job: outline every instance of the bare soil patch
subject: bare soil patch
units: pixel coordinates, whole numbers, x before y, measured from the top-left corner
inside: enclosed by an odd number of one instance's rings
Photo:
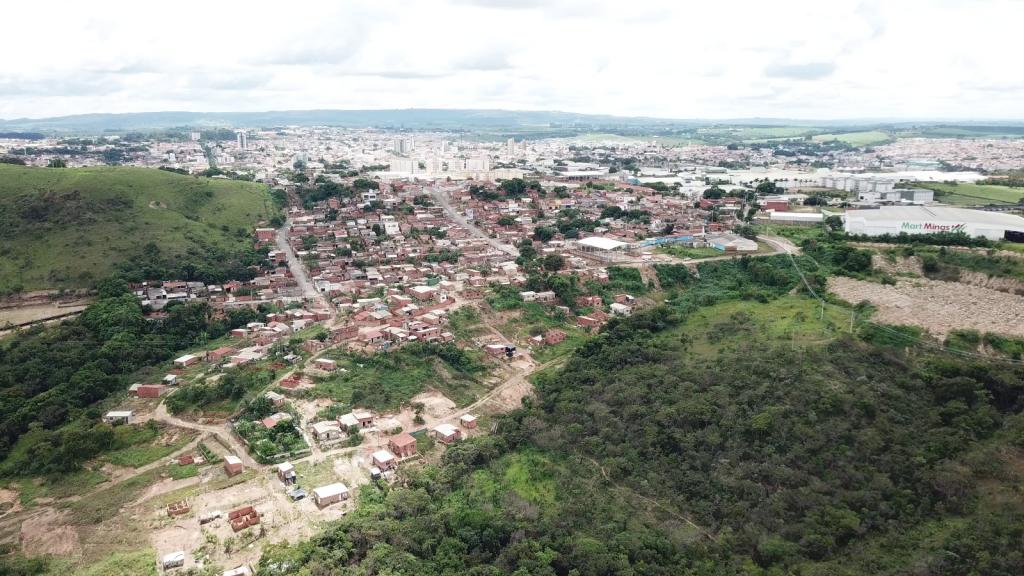
[[[1024,336],[1024,298],[987,288],[925,279],[899,281],[895,286],[885,285],[843,277],[831,277],[828,282],[828,290],[850,303],[868,301],[879,309],[873,318],[882,323],[920,326],[936,336],[942,337],[955,329],[971,329],[1020,337]]]
[[[68,512],[45,508],[39,513],[28,518],[22,523],[20,536],[24,553],[29,556],[48,554],[63,556],[69,556],[77,554],[80,550],[79,536],[75,529],[71,526]]]

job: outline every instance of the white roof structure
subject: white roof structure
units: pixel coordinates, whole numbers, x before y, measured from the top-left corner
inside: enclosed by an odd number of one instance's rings
[[[339,416],[339,423],[347,427],[353,427],[359,425],[359,421],[354,414],[350,413]]]
[[[348,493],[348,489],[343,483],[333,483],[328,485],[313,489],[314,498],[318,499],[328,498]]]
[[[132,416],[133,412],[129,410],[122,410],[120,411],[110,411],[106,413],[106,417],[111,418],[129,418]]]
[[[284,462],[277,465],[278,471],[281,473],[286,473],[294,471],[294,465],[289,462]]]
[[[168,554],[162,557],[162,563],[164,566],[173,565],[184,563],[185,557],[185,551],[177,551]]]
[[[960,208],[933,206],[886,206],[875,209],[863,210],[850,210],[846,212],[846,217],[854,217],[866,220],[917,220],[960,221],[989,226],[1003,227],[1020,231],[1024,231],[1024,218],[1012,214]]]
[[[312,424],[312,429],[317,433],[323,433],[328,432],[332,430],[340,430],[340,425],[338,421],[334,420],[327,420],[323,421],[319,421]]]
[[[458,429],[454,425],[447,423],[442,423],[435,427],[434,431],[444,436],[450,436],[458,432]]]
[[[876,209],[847,211],[844,216],[846,232],[871,235],[904,233],[913,234],[952,232],[962,232],[969,236],[982,236],[991,240],[1012,239],[1019,241],[1024,233],[1024,218],[1010,214],[1004,213],[940,206],[889,206]]]
[[[232,455],[225,455],[225,462],[230,465],[241,464],[242,462],[238,456]]]
[[[386,463],[394,460],[395,456],[391,452],[387,450],[377,450],[372,455],[372,459],[377,462]]]
[[[578,244],[585,246],[602,250],[613,250],[627,246],[629,244],[609,238],[599,237],[588,237],[578,240]]]
[[[252,574],[251,570],[246,566],[239,566],[239,567],[229,570],[223,572],[223,576],[251,576]]]
[[[472,415],[468,414],[466,414],[460,417],[460,421],[466,423],[471,423],[475,421],[476,421],[476,417]]]

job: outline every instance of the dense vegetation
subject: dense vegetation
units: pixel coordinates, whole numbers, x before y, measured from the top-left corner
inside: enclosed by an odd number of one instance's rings
[[[120,167],[69,169],[38,168],[0,164],[0,293],[45,288],[71,288],[90,287],[115,271],[128,272],[130,276],[152,279],[176,278],[218,282],[234,277],[245,278],[246,267],[263,259],[253,248],[252,232],[255,225],[270,218],[276,209],[265,187],[254,183],[191,177],[160,170]]]
[[[393,410],[431,385],[459,404],[469,404],[484,388],[481,381],[488,368],[481,360],[479,351],[466,350],[449,343],[442,344],[415,342],[385,354],[364,355],[356,354],[331,354],[343,369],[317,380],[316,393],[347,405],[384,410]]]
[[[537,400],[499,421],[498,433],[447,449],[440,466],[408,471],[400,487],[364,488],[359,510],[308,543],[271,548],[260,564],[269,574],[619,575],[699,575],[1018,574],[1024,570],[1024,503],[1015,487],[1024,479],[1024,367],[931,353],[872,330],[800,344],[776,338],[747,312],[735,312],[710,326],[690,325],[686,319],[739,302],[752,312],[803,285],[787,256],[700,263],[698,281],[680,269],[657,270],[670,285],[670,304],[611,322],[601,334],[580,346],[564,368],[536,378]],[[860,255],[840,250],[825,255],[823,263],[797,258],[812,285],[820,285],[825,274]]]
[[[137,300],[122,282],[110,281],[100,285],[100,298],[78,317],[56,326],[32,328],[0,343],[0,458],[4,458],[0,471],[4,475],[66,472],[75,469],[85,460],[115,446],[116,439],[111,427],[97,423],[100,414],[93,406],[111,394],[128,388],[130,374],[143,367],[167,360],[177,351],[209,338],[219,337],[233,328],[252,320],[252,311],[231,312],[227,317],[216,317],[206,304],[173,304],[166,307],[167,317],[158,321],[147,321]]]
[[[688,340],[678,329],[684,315],[665,308],[619,322],[578,350],[565,369],[538,379],[538,402],[503,419],[500,433],[447,450],[441,466],[410,474],[404,486],[387,491],[365,490],[360,510],[309,543],[272,550],[261,563],[269,573],[348,574],[574,574],[946,574],[1016,574],[1024,567],[1019,545],[1024,534],[1024,506],[1012,490],[1024,446],[1024,370],[1015,367],[905,353],[846,338],[822,347],[796,348],[749,339],[711,355],[688,353]],[[887,540],[899,544],[898,552],[885,553]]]

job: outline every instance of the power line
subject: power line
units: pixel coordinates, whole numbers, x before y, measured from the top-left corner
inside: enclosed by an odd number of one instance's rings
[[[1009,358],[1001,359],[967,351],[950,348],[930,341],[915,337],[882,324],[864,318],[859,321],[864,324],[869,324],[892,335],[913,343],[939,351],[961,356],[986,360],[1003,362],[1016,365],[1024,365],[1024,361],[1016,360]],[[847,309],[826,301],[813,288],[791,252],[785,251],[788,258],[800,277],[802,282],[812,297],[819,301],[823,307],[827,306],[841,310],[845,312]],[[853,315],[851,319],[851,332],[856,315],[856,311],[850,311]],[[821,266],[812,256],[806,256],[817,265]]]

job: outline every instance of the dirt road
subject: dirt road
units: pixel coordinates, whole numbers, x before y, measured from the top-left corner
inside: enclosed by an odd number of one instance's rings
[[[226,425],[218,425],[200,424],[180,419],[171,415],[167,411],[165,403],[161,402],[152,415],[152,419],[175,426],[207,433],[214,435],[240,458],[247,467],[260,468],[259,464],[249,456],[247,449],[238,440]]]
[[[291,218],[288,218],[282,227],[277,230],[276,237],[276,243],[279,250],[285,253],[289,270],[300,288],[304,298],[315,301],[331,312],[332,316],[327,325],[333,324],[335,313],[334,307],[323,294],[318,291],[308,275],[304,265],[298,258],[288,239],[288,232],[291,226]]]

